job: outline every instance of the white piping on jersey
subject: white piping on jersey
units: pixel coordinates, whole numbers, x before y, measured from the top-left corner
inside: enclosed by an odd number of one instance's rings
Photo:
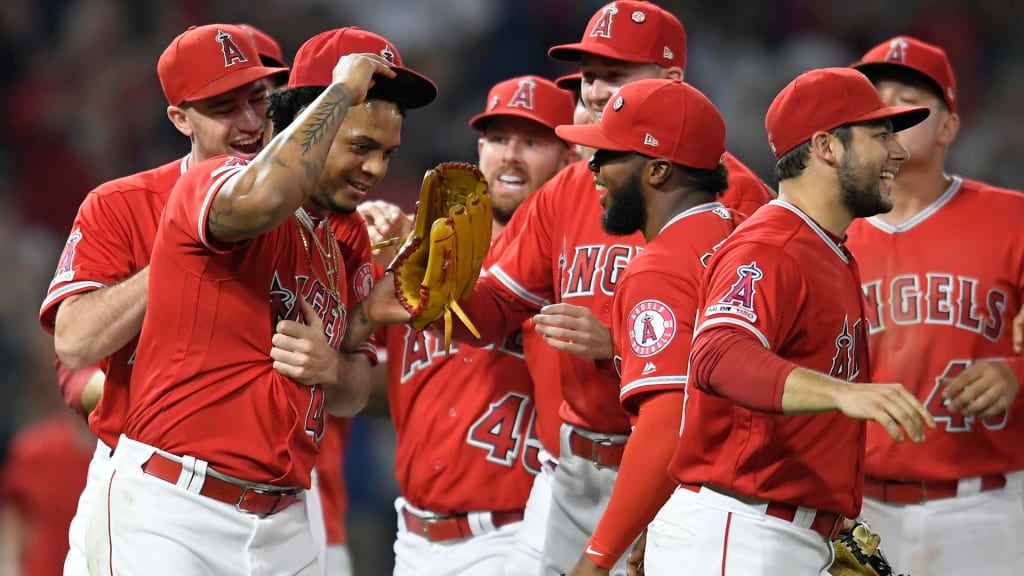
[[[84,291],[87,289],[92,290],[102,289],[108,287],[104,284],[93,281],[80,281],[65,285],[46,297],[40,308],[40,311],[44,310],[54,301],[65,296],[67,294],[75,292]]]
[[[208,209],[216,194],[229,178],[233,177],[240,172],[244,165],[240,165],[229,169],[212,184],[203,202],[198,225],[199,238],[204,246],[212,250],[206,235],[206,225],[208,218]]]
[[[180,174],[183,175],[187,172],[188,168],[188,163],[191,156],[191,153],[184,155],[181,161],[180,166]]]
[[[934,214],[952,199],[959,190],[963,180],[958,176],[951,176],[952,182],[943,194],[927,207],[911,218],[904,222],[896,225],[891,225],[881,220],[878,216],[874,216],[867,218],[867,222],[882,231],[890,234],[907,231],[919,224]]]
[[[664,376],[648,378],[643,378],[636,380],[621,388],[620,393],[620,399],[636,389],[645,387],[672,384],[678,384],[685,385],[688,379],[687,375],[677,375],[675,376]]]
[[[780,206],[792,212],[800,217],[832,250],[844,263],[849,264],[849,260],[843,251],[816,222],[795,206],[783,200],[773,199],[768,204]]]
[[[771,350],[772,348],[764,334],[760,332],[757,328],[745,322],[736,319],[726,318],[715,318],[717,319],[707,320],[696,329],[694,333],[694,339],[696,339],[697,335],[705,329],[711,327],[719,325],[728,325],[737,326],[746,329],[758,338],[758,339],[766,349]]]
[[[676,215],[668,221],[665,224],[659,231],[659,234],[665,231],[669,226],[686,217],[705,212],[726,208],[719,202],[711,202],[698,205],[690,208],[683,212]]]
[[[522,287],[495,264],[489,269],[491,274],[502,284],[516,295],[530,303],[540,307],[548,306],[551,303],[546,300],[533,294]]]

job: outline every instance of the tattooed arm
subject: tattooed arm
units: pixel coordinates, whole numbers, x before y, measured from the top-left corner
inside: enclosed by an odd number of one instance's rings
[[[333,83],[282,132],[274,137],[264,150],[236,176],[221,187],[210,209],[207,224],[211,237],[223,242],[236,242],[262,234],[280,225],[300,207],[314,190],[331,145],[350,107],[362,102],[371,85],[374,73],[391,79],[395,74],[383,58],[370,54],[350,54],[341,58],[333,71]]]

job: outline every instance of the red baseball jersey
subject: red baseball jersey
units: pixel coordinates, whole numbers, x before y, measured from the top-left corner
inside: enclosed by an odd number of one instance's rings
[[[0,474],[0,504],[15,511],[25,522],[27,532],[20,573],[35,576],[63,575],[64,559],[68,551],[68,528],[77,508],[79,494],[85,486],[89,466],[95,446],[95,441],[90,442],[83,431],[76,430],[76,426],[85,426],[72,421],[70,414],[62,413],[25,428],[18,433],[12,442],[7,460]]]
[[[926,440],[923,444],[896,443],[876,423],[868,423],[866,475],[884,479],[945,480],[1024,469],[1024,414],[1018,400],[1008,410],[991,419],[977,419],[948,411],[941,393],[945,379],[955,377],[975,360],[1013,356],[1011,324],[1024,298],[1024,194],[954,177],[948,190],[925,210],[899,226],[889,226],[876,217],[856,222],[850,227],[848,247],[858,255],[868,318],[872,358],[871,381],[901,383],[925,405],[937,422],[936,430],[926,430]]]
[[[338,349],[345,331],[346,318],[344,261],[337,261],[333,275],[327,270],[332,236],[324,220],[314,224],[302,209],[275,229],[242,242],[224,245],[208,237],[206,222],[213,199],[225,182],[239,173],[247,162],[234,157],[218,157],[199,164],[183,176],[172,192],[154,244],[150,274],[149,303],[141,333],[131,387],[131,403],[125,427],[125,435],[175,454],[196,456],[222,472],[248,481],[307,488],[325,428],[324,393],[321,386],[304,386],[274,371],[269,354],[276,325],[281,319],[303,320],[298,298],[306,299],[321,317],[329,344]],[[320,246],[313,242],[307,224],[314,227]]]
[[[563,302],[589,308],[599,321],[609,327],[612,323],[612,297],[616,283],[631,258],[639,252],[645,242],[640,232],[625,236],[610,236],[601,227],[603,209],[598,201],[602,193],[595,188],[593,175],[584,160],[567,167],[528,198],[516,213],[525,211],[522,229],[490,271],[502,291],[510,292],[536,310],[549,303]],[[630,432],[630,418],[618,401],[619,380],[614,371],[600,370],[597,363],[561,353],[557,371],[564,398],[560,414],[564,422],[589,430],[625,434]],[[770,190],[734,158],[727,154],[726,163],[730,173],[730,186],[721,201],[726,205],[747,204],[753,206],[770,200]],[[487,291],[493,284],[482,280],[480,284]]]
[[[343,471],[343,461],[351,427],[352,419],[330,417],[327,422],[324,435],[320,445],[320,454],[316,467],[318,475],[319,492],[326,530],[327,545],[345,544],[347,541],[346,518],[348,503],[346,486]]]
[[[731,233],[742,217],[716,202],[693,207],[679,214],[666,223],[659,233],[629,265],[617,284],[613,301],[612,332],[615,349],[615,360],[621,380],[620,401],[630,414],[637,414],[636,399],[645,393],[672,390],[684,391],[687,380],[689,356],[697,310],[698,287],[708,260],[717,246]]]
[[[347,543],[346,517],[348,501],[344,476],[342,472],[345,448],[347,444],[352,419],[330,417],[327,423],[316,466],[319,477],[319,490],[325,523],[328,546]],[[373,274],[371,244],[364,219],[357,212],[346,214],[332,213],[329,218],[344,263],[348,278],[346,301],[351,309],[367,295],[373,283]],[[368,356],[375,365],[377,361],[376,349],[372,337],[358,349]]]
[[[747,331],[771,351],[806,368],[852,382],[868,382],[867,337],[857,265],[848,251],[797,207],[775,199],[738,227],[711,259],[699,289],[695,341],[715,329],[731,328]],[[749,410],[728,399],[704,392],[690,381],[681,438],[669,471],[682,483],[710,483],[744,496],[818,509],[856,518],[862,500],[865,424],[835,412],[795,416]]]
[[[428,331],[416,332],[405,324],[387,327],[389,408],[397,431],[396,475],[403,497],[416,508],[446,514],[484,510],[498,511],[523,509],[533,484],[533,475],[539,471],[539,442],[534,434],[535,418],[532,383],[524,359],[521,330],[514,331],[500,346],[480,348],[454,344],[451,355],[446,357],[443,341]],[[500,242],[497,238],[490,254]]]
[[[44,329],[52,334],[58,307],[67,297],[110,286],[129,278],[149,264],[158,225],[172,188],[187,169],[188,156],[157,168],[105,183],[89,193],[80,207],[40,312],[40,321]],[[112,354],[104,367],[106,377],[103,394],[99,403],[89,416],[90,429],[108,446],[115,447],[123,428],[128,406],[128,390],[138,339],[134,338],[123,347]],[[81,403],[79,398],[64,398],[67,403]]]

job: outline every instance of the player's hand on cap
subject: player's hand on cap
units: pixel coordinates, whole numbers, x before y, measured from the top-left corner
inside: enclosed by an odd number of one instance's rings
[[[1020,385],[1016,375],[1010,366],[1001,360],[975,362],[955,377],[946,381],[943,394],[949,403],[949,411],[960,412],[967,416],[979,416],[983,418],[993,418],[998,416],[1010,406],[1018,394]]]
[[[543,335],[547,344],[558,350],[565,351],[587,360],[602,359],[611,359],[614,354],[610,328],[604,325],[595,317],[590,309],[563,303],[545,306],[533,319],[537,332]]]
[[[338,373],[339,354],[328,344],[321,319],[311,305],[300,296],[299,303],[305,320],[305,324],[290,320],[285,320],[278,322],[272,341],[273,346],[269,355],[273,360],[273,368],[283,375],[309,387],[318,384],[333,383]]]
[[[359,53],[344,55],[335,66],[332,77],[334,82],[345,84],[350,90],[352,94],[351,105],[359,104],[364,100],[368,91],[374,85],[373,76],[380,75],[389,78],[393,78],[397,75],[387,60],[377,54]]]
[[[627,558],[627,576],[644,576],[644,559],[647,535],[647,531],[645,529],[641,534]]]
[[[836,402],[837,408],[844,414],[852,418],[864,420],[872,420],[881,424],[893,439],[899,442],[904,441],[904,431],[914,442],[923,442],[925,438],[924,426],[935,429],[934,419],[921,402],[900,384],[858,384],[850,383],[840,387]]]
[[[413,229],[413,216],[404,213],[397,205],[384,201],[376,200],[364,202],[358,205],[357,210],[366,222],[371,242],[374,245],[382,244],[395,239],[405,239]],[[378,264],[387,267],[394,258],[401,241],[393,243],[374,250],[373,257]]]

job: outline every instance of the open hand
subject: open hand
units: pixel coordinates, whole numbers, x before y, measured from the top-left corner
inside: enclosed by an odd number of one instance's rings
[[[979,416],[983,418],[993,418],[1004,412],[1014,400],[1019,392],[1020,384],[1013,370],[1002,360],[975,362],[954,378],[947,381],[942,395],[949,400],[949,411],[954,412],[962,411],[965,416]]]
[[[852,418],[863,420],[872,420],[881,424],[893,439],[899,442],[904,440],[904,430],[914,442],[923,442],[925,438],[924,426],[935,429],[934,419],[924,406],[900,384],[861,384],[851,383],[843,386],[837,400],[837,406],[842,413]]]

